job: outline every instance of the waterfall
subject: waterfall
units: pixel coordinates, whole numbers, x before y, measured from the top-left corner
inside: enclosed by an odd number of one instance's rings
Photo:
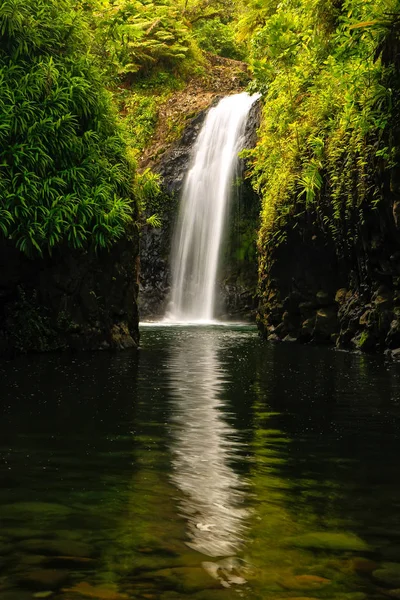
[[[195,144],[191,164],[184,183],[177,226],[174,235],[171,266],[172,272],[172,289],[170,309],[167,319],[174,322],[211,322],[214,316],[215,288],[219,256],[231,191],[238,161],[238,153],[243,147],[246,122],[251,106],[260,95],[249,96],[246,92],[223,98],[216,106],[210,109]]]

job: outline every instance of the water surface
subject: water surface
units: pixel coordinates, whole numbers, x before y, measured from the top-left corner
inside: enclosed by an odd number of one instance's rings
[[[0,425],[0,600],[22,600],[45,596],[59,600],[101,599],[224,600],[240,597],[253,599],[304,598],[355,600],[400,597],[400,427],[400,369],[378,358],[288,344],[270,345],[259,339],[254,327],[143,327],[141,350],[116,354],[45,355],[19,358],[0,365],[1,414]]]

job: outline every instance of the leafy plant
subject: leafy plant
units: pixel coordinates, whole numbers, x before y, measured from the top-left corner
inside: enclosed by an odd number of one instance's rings
[[[183,63],[195,58],[197,52],[193,38],[190,34],[189,28],[176,4],[168,2],[151,2],[147,0],[119,0],[118,2],[106,3],[96,12],[96,35],[98,50],[109,70],[120,77],[127,77],[131,79],[133,75],[143,73],[148,74],[154,70],[159,71],[166,67],[179,69]]]
[[[4,0],[0,6],[0,231],[2,236],[10,238],[21,251],[28,255],[48,251],[64,242],[77,249],[89,244],[97,248],[106,247],[123,235],[136,210],[132,197],[133,164],[128,158],[125,141],[117,122],[109,93],[105,91],[100,73],[90,52],[90,33],[84,13],[75,9],[72,0]]]
[[[249,0],[250,11],[242,18],[242,34],[251,44],[251,68],[255,77],[251,88],[263,92],[265,105],[258,146],[248,157],[253,164],[253,185],[263,198],[262,219],[258,244],[261,257],[260,276],[267,267],[271,249],[286,240],[286,229],[295,227],[298,219],[306,220],[333,237],[339,255],[351,253],[357,242],[365,211],[373,209],[382,201],[382,186],[375,174],[393,167],[397,153],[389,133],[399,105],[395,90],[399,88],[399,80],[393,65],[400,46],[399,8],[396,0],[352,0],[325,2],[318,0],[289,0],[280,4],[266,2],[261,10],[255,0]]]

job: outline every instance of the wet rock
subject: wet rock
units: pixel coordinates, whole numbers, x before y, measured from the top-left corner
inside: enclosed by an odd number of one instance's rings
[[[282,316],[282,322],[283,326],[282,331],[292,337],[297,338],[297,332],[299,328],[300,322],[299,316],[296,314],[290,313],[287,311],[285,311]]]
[[[393,303],[393,291],[385,286],[380,286],[373,296],[372,295],[372,300],[376,308],[381,311],[391,308]]]
[[[315,315],[313,318],[309,318],[307,319],[302,323],[299,335],[299,340],[306,343],[307,342],[311,341],[313,333],[315,326]]]
[[[108,349],[111,344],[111,347],[117,350],[121,350],[138,346],[136,342],[130,333],[129,328],[127,323],[121,323],[112,325],[110,332],[110,343],[106,342],[103,342],[104,349]]]
[[[286,545],[307,549],[324,550],[336,552],[337,551],[370,552],[371,550],[370,546],[360,538],[354,534],[345,532],[341,533],[319,532],[311,533],[286,539],[285,541]]]
[[[69,571],[50,569],[38,569],[27,573],[20,577],[19,583],[25,587],[30,589],[49,590],[59,589],[68,579],[70,575]]]
[[[306,301],[299,304],[299,309],[301,316],[305,317],[306,318],[310,318],[311,316],[315,316],[317,307],[315,302],[311,301]]]
[[[273,342],[281,342],[281,338],[275,333],[272,333],[268,335],[267,340]]]
[[[314,340],[318,342],[331,342],[331,336],[337,332],[338,326],[338,322],[336,310],[332,308],[322,308],[317,311],[315,320],[315,324],[314,329],[312,335]]]
[[[369,309],[362,314],[359,319],[359,324],[364,326],[369,324],[371,314],[371,310]]]
[[[283,301],[283,307],[284,311],[291,313],[300,313],[299,305],[304,301],[304,297],[298,292],[294,291],[287,296]]]
[[[283,339],[284,342],[289,342],[294,343],[292,342],[297,342],[297,338],[288,334]]]
[[[395,361],[400,361],[400,348],[393,349],[390,353],[391,358]]]
[[[398,319],[394,319],[390,324],[390,328],[385,341],[386,344],[389,349],[394,349],[400,347],[400,323]]]
[[[27,259],[6,240],[0,243],[0,288],[7,290],[7,297],[0,312],[0,354],[72,349],[97,350],[109,347],[117,348],[129,346],[139,341],[138,318],[136,300],[138,289],[138,250],[139,236],[136,225],[132,225],[122,238],[107,250],[73,250],[65,247],[54,250],[53,255],[35,259]],[[122,340],[114,336],[114,327],[118,328]],[[21,301],[24,308],[21,312]]]
[[[335,302],[340,305],[345,304],[343,303],[347,300],[348,294],[348,290],[345,288],[341,288],[339,289],[338,289],[335,295]]]

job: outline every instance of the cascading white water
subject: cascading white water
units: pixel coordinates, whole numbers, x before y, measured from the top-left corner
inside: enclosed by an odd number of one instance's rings
[[[185,180],[177,226],[174,236],[171,267],[172,271],[172,289],[170,309],[167,320],[174,322],[208,322],[213,320],[214,312],[215,290],[219,254],[232,184],[238,160],[238,154],[243,146],[245,128],[248,114],[252,105],[260,95],[249,96],[246,92],[226,97],[209,111],[194,147],[192,162]]]

